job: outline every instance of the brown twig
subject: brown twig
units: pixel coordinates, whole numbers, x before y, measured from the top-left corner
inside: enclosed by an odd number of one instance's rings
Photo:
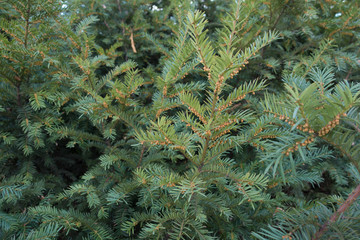
[[[21,96],[20,89],[20,85],[17,85],[16,88],[17,103],[18,106],[21,106]]]
[[[134,53],[138,53],[137,52],[134,41],[133,36],[133,31],[131,30],[130,38],[131,44],[132,49]]]
[[[312,239],[313,240],[319,240],[324,234],[328,229],[330,225],[338,219],[340,215],[344,213],[353,203],[360,195],[360,183],[353,191],[349,196],[347,199],[340,207],[331,217],[325,224],[323,224],[321,228],[317,231]]]
[[[105,26],[109,29],[107,30],[111,30],[109,25],[105,19],[104,22]]]
[[[138,161],[137,168],[139,168],[140,167],[142,162],[144,153],[146,148],[145,145],[143,145],[140,156],[139,163]]]
[[[280,13],[276,19],[273,25],[270,29],[270,30],[274,30],[279,21],[281,17],[284,13],[286,8],[286,6],[288,6],[289,1],[286,1],[284,5],[283,4],[282,9]]]
[[[27,48],[28,42],[29,27],[30,25],[30,5],[29,1],[27,1],[26,20],[25,32],[24,41],[24,47]]]
[[[356,130],[359,134],[360,132],[360,127],[354,123],[347,121],[345,121],[346,123],[355,129],[355,132]]]
[[[345,78],[346,82],[348,80],[351,74],[353,67],[351,67],[347,74]],[[358,54],[360,52],[360,48],[357,52]],[[357,61],[360,65],[360,60],[358,60]]]

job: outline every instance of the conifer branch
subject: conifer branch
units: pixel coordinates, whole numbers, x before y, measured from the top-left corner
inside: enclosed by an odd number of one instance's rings
[[[285,11],[287,6],[289,5],[287,4],[291,4],[291,1],[287,0],[286,0],[284,4],[284,5],[281,6],[281,10],[282,9],[280,13],[274,22],[274,23],[270,29],[273,30],[274,30],[278,23]],[[270,2],[270,6],[271,8],[271,4]]]
[[[351,76],[356,80],[358,72],[358,3],[354,0],[342,1],[334,7],[314,1],[301,2],[276,0],[268,1],[191,1],[173,0],[168,6],[161,1],[108,1],[105,6],[101,1],[71,0],[64,5],[62,0],[7,0],[0,6],[0,167],[0,238],[18,239],[71,238],[102,239],[249,239],[308,239],[330,235],[337,239],[357,238],[359,210],[356,206],[359,177],[359,99],[360,85],[354,81],[340,81]],[[355,189],[346,200],[330,193],[348,191]],[[325,203],[336,203],[339,208],[335,213]],[[134,34],[140,29],[149,41]],[[128,58],[126,51],[131,51],[132,61],[122,61]],[[193,6],[199,6],[205,10],[192,12]],[[274,94],[254,94],[267,89]],[[324,36],[332,36],[332,42],[325,40]],[[261,50],[263,59],[256,59]],[[102,19],[98,23],[95,14]]]
[[[143,144],[142,148],[139,160],[137,166],[138,169],[141,165],[143,159],[144,153],[146,149],[146,146],[144,145]]]
[[[350,160],[350,161],[356,168],[360,173],[360,166],[358,161],[352,157],[351,152],[350,152],[343,148],[340,144],[336,143],[333,139],[330,139],[330,138],[326,136],[324,136],[320,137],[329,143],[337,149],[338,149],[341,154]]]
[[[305,72],[303,73],[302,78],[304,78],[312,69],[320,60],[322,55],[332,46],[333,41],[329,40],[325,41],[321,46],[321,47],[314,57],[314,58],[310,65],[306,64],[307,66],[307,68]]]
[[[241,3],[239,0],[237,3],[236,10],[235,14],[234,19],[232,22],[232,26],[231,33],[229,39],[227,43],[227,48],[226,53],[229,54],[233,44],[233,40],[237,31],[236,30],[236,26],[238,22],[240,15],[239,17],[240,11]]]
[[[321,238],[326,232],[331,225],[332,223],[336,222],[341,215],[353,204],[360,195],[360,183],[352,192],[348,197],[346,200],[339,208],[330,218],[326,223],[322,225],[320,229],[317,231],[312,239],[313,240],[320,240]]]
[[[28,37],[29,33],[30,19],[30,13],[31,5],[30,0],[27,0],[27,5],[25,21],[25,30],[24,43],[24,47],[27,48],[28,46]]]

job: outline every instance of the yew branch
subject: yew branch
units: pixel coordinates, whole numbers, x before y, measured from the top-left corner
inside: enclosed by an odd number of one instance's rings
[[[344,213],[353,203],[360,195],[360,183],[352,192],[347,199],[340,207],[331,217],[325,224],[323,224],[321,228],[317,231],[312,239],[313,240],[319,240],[328,229],[330,225],[338,219],[340,215]]]

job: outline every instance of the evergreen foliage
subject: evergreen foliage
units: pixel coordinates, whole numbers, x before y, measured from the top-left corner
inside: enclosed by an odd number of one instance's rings
[[[290,0],[250,1],[196,1],[112,0],[100,1],[78,0],[7,0],[0,3],[0,239],[289,239],[356,239],[360,237],[359,210],[360,180],[360,102],[359,3],[355,1],[294,1]]]

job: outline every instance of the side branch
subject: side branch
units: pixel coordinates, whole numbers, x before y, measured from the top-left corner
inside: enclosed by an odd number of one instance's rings
[[[131,30],[130,38],[131,44],[132,49],[134,53],[138,53],[137,52],[135,45],[133,34],[133,31]]]
[[[316,233],[312,240],[319,240],[328,229],[329,226],[338,219],[340,215],[344,213],[353,203],[360,195],[360,183],[353,191],[349,196],[347,199],[340,207],[331,217],[325,224],[323,224],[321,228]]]

